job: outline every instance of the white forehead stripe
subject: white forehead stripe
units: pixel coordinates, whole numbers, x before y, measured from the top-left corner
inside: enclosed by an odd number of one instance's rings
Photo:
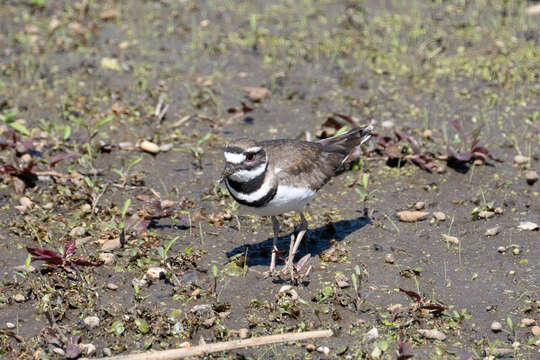
[[[257,147],[252,147],[247,149],[246,152],[249,152],[256,153],[260,151],[261,151],[261,147],[255,146]]]
[[[245,159],[245,155],[243,154],[236,153],[224,152],[224,155],[227,162],[235,164],[239,164],[243,162]]]

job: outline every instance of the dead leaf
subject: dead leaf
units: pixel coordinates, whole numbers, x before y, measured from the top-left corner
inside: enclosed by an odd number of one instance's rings
[[[429,214],[428,212],[422,211],[414,211],[404,210],[406,211],[401,211],[397,213],[398,216],[400,221],[407,222],[415,222],[420,220],[428,216]]]

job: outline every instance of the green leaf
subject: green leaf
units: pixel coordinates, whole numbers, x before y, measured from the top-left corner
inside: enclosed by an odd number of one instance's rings
[[[124,217],[125,217],[126,214],[128,209],[131,204],[131,199],[129,198],[125,200],[123,207],[121,211],[121,216]]]
[[[64,128],[64,132],[63,139],[64,141],[69,139],[69,138],[71,134],[71,129],[69,125],[66,125]]]
[[[12,127],[18,132],[26,136],[28,136],[30,135],[30,131],[23,125],[19,123],[15,122],[11,122],[13,123],[8,124]]]
[[[111,332],[119,336],[120,335],[125,331],[125,328],[123,322],[120,320],[118,320],[114,322],[111,327]]]
[[[177,240],[179,237],[180,236],[176,236],[167,243],[164,250],[165,257],[166,257],[169,250],[172,246]]]
[[[334,291],[333,293],[333,288],[330,286],[328,286],[324,288],[322,292],[325,297],[329,297],[333,295]]]
[[[508,315],[507,319],[507,323],[509,327],[509,328],[513,330],[514,328],[514,326],[511,318]]]
[[[115,116],[113,115],[109,115],[109,116],[101,120],[97,123],[96,122],[96,127],[98,128],[104,125],[113,120]]]
[[[207,133],[204,137],[197,141],[197,146],[200,146],[201,145],[209,139],[212,135],[212,133]]]
[[[136,318],[135,321],[135,323],[139,331],[143,334],[144,334],[148,333],[150,329],[149,328],[148,324],[145,320],[140,318]]]

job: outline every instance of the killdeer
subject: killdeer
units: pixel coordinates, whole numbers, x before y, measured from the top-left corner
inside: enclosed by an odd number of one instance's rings
[[[302,237],[307,229],[307,223],[302,210],[321,187],[340,171],[353,149],[371,138],[372,125],[365,125],[350,130],[340,135],[314,142],[289,139],[267,140],[258,142],[247,138],[242,138],[229,143],[224,150],[226,163],[222,178],[230,194],[239,204],[250,212],[263,216],[271,216],[274,234],[270,273],[274,273],[279,229],[279,223],[276,216],[291,211],[297,211],[301,217],[300,232],[293,247],[292,237],[289,252],[288,265],[292,266],[293,259]]]

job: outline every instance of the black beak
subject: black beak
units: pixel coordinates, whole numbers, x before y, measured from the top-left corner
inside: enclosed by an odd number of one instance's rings
[[[224,179],[236,172],[238,168],[239,167],[231,163],[226,163],[222,176],[221,181],[222,181],[226,180]]]

